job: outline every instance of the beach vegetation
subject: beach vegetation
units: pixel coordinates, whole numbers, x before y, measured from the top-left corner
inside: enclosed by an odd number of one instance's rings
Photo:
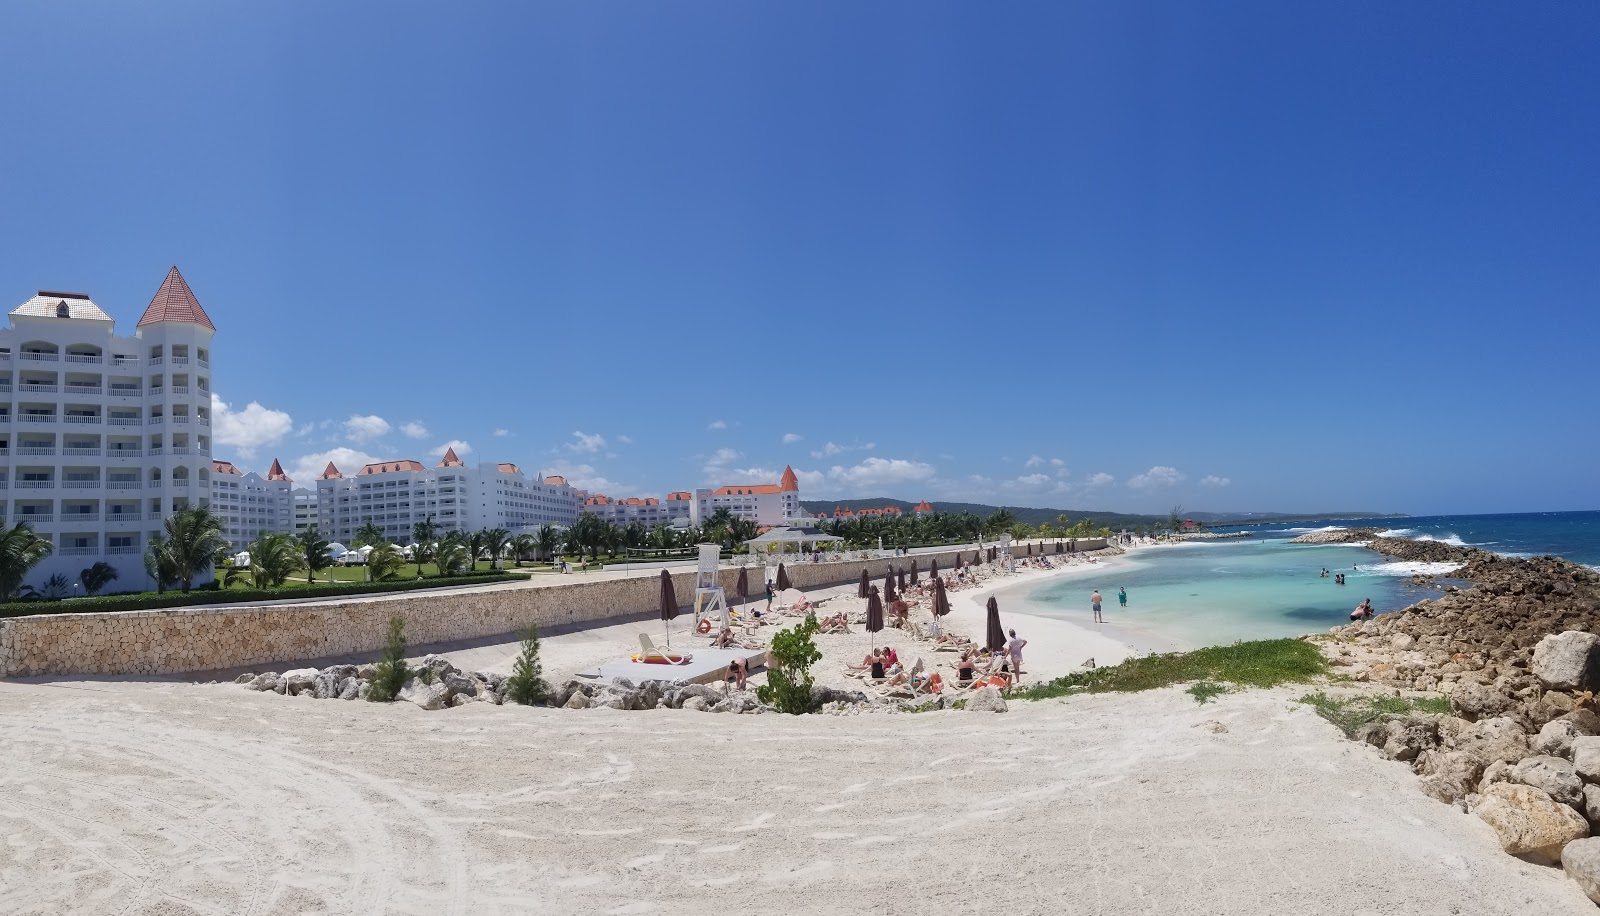
[[[1228,693],[1233,689],[1225,685],[1210,681],[1199,681],[1189,686],[1185,692],[1195,699],[1198,704],[1204,705],[1213,700],[1218,696]]]
[[[15,525],[0,532],[0,601],[11,601],[18,597],[27,574],[54,551],[50,538],[39,535],[26,521],[20,521]]]
[[[400,549],[391,543],[385,541],[377,543],[367,558],[367,569],[372,581],[378,582],[394,580],[406,563]]]
[[[539,653],[539,639],[537,625],[530,625],[506,685],[505,700],[522,705],[533,705],[544,702],[549,695],[549,686],[543,679]]]
[[[115,567],[104,561],[98,561],[92,565],[80,571],[79,580],[86,595],[92,596],[96,594],[107,585],[119,578],[119,573]]]
[[[374,547],[387,542],[381,527],[369,517],[354,531],[352,542],[352,547],[357,548],[368,546]]]
[[[1234,687],[1272,687],[1287,683],[1306,682],[1327,672],[1327,660],[1315,645],[1298,639],[1275,639],[1235,643],[1231,645],[1210,647],[1183,653],[1154,654],[1127,659],[1119,664],[1081,671],[1018,691],[1014,695],[1024,699],[1039,700],[1079,693],[1126,692],[1156,689],[1185,683],[1206,682]]]
[[[1320,716],[1336,726],[1348,737],[1353,738],[1361,727],[1386,715],[1427,714],[1450,714],[1451,708],[1448,697],[1440,696],[1409,697],[1390,695],[1363,695],[1331,696],[1321,690],[1302,697],[1299,701],[1313,707]]]
[[[249,545],[252,575],[256,585],[268,587],[281,586],[291,574],[301,568],[302,562],[299,547],[285,534],[262,531]]]
[[[328,568],[334,563],[329,555],[330,542],[321,536],[317,526],[311,525],[296,536],[294,540],[300,555],[300,566],[307,571],[309,584],[315,584],[317,572]]]
[[[380,661],[375,665],[367,696],[368,700],[376,702],[391,702],[398,698],[410,674],[406,660],[407,644],[404,634],[404,623],[402,618],[395,616],[388,621],[385,640]]]
[[[206,505],[182,507],[164,520],[162,534],[152,539],[147,550],[146,567],[156,569],[158,582],[164,574],[185,593],[191,592],[194,579],[212,569],[215,557],[226,542],[221,522]],[[158,554],[154,559],[149,556],[151,552]]]
[[[810,667],[822,658],[812,638],[818,629],[814,615],[809,615],[802,622],[791,628],[778,632],[771,640],[767,683],[757,688],[757,698],[764,704],[775,707],[781,712],[798,715],[814,712],[812,693],[813,679],[810,673]]]

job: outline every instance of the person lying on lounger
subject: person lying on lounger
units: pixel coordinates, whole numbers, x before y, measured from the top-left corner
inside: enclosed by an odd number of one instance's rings
[[[881,649],[873,649],[872,652],[865,657],[860,665],[852,666],[847,666],[846,672],[853,674],[864,672],[869,670],[873,667],[874,663],[881,663]]]

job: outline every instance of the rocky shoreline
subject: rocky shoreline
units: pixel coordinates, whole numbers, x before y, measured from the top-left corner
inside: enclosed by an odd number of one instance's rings
[[[1334,629],[1326,636],[1314,637],[1338,672],[1354,680],[1404,691],[1437,692],[1449,697],[1449,714],[1390,714],[1364,726],[1354,736],[1413,768],[1427,794],[1476,814],[1495,829],[1506,852],[1541,864],[1559,864],[1600,904],[1600,835],[1600,793],[1600,630],[1600,573],[1558,557],[1510,558],[1477,548],[1377,536],[1375,528],[1343,531],[1313,532],[1295,540],[1301,543],[1363,543],[1371,550],[1399,560],[1458,564],[1451,576],[1469,583],[1399,611]]]

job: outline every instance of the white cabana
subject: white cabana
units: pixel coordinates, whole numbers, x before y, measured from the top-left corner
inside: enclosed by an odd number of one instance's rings
[[[752,555],[757,556],[772,554],[780,555],[805,553],[843,541],[841,537],[825,533],[816,528],[780,526],[772,528],[758,536],[745,542]]]

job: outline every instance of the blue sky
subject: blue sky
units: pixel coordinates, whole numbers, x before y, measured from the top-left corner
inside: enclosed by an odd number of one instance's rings
[[[0,290],[18,304],[40,287],[87,290],[128,329],[175,262],[217,324],[215,387],[228,407],[216,454],[262,470],[277,455],[291,471],[437,453],[453,440],[477,458],[560,472],[614,497],[768,478],[792,463],[808,498],[888,496],[1104,509],[1487,511],[1600,508],[1594,373],[1600,285],[1600,4],[971,3],[159,4],[16,3],[1,9]]]

